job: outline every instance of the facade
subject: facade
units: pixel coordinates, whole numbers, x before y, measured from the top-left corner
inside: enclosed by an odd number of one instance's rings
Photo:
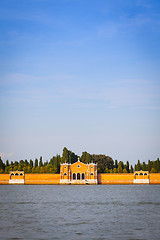
[[[135,171],[134,174],[134,178],[133,183],[136,184],[149,184],[150,183],[149,176],[149,172],[148,171],[144,171],[140,170],[142,171]]]
[[[66,163],[61,164],[60,169],[60,184],[97,184],[97,164],[93,163],[87,164],[82,163],[79,159],[78,161],[72,164]]]
[[[11,171],[9,177],[9,184],[24,184],[25,182],[25,178],[24,171]]]

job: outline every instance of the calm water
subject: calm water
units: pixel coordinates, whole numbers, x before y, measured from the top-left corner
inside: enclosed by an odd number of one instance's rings
[[[81,186],[35,185],[14,186],[0,185],[0,239],[65,239],[69,240],[74,239],[110,239],[108,240],[117,239],[127,239],[134,240],[139,239],[160,240],[160,185],[136,186],[129,185],[129,186],[122,185],[118,186],[113,185]]]

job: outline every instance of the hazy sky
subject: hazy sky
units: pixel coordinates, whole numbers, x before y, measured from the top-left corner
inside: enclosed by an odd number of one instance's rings
[[[133,164],[139,159],[143,161],[154,160],[160,156],[160,0],[25,0],[0,0],[0,154],[3,160],[35,159],[36,157],[43,156],[43,160],[48,160],[54,155],[61,154],[64,146],[79,155],[84,151],[97,154],[106,154],[119,161],[128,161]]]

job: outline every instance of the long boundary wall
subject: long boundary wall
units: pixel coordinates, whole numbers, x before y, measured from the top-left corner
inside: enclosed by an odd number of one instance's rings
[[[9,174],[0,174],[0,185],[3,184],[9,184]]]
[[[133,174],[124,174],[126,173],[118,174],[119,173],[113,174],[108,174],[102,173],[104,174],[98,174],[98,184],[133,184],[134,176]],[[60,184],[60,174],[25,174],[25,184]],[[149,174],[150,184],[160,184],[160,173],[151,173]],[[9,174],[0,174],[0,184],[9,184]]]
[[[60,184],[60,174],[25,174],[25,184]]]
[[[160,173],[150,173],[149,176],[150,180],[150,184],[160,184]]]
[[[133,184],[134,176],[134,175],[130,173],[131,174],[124,174],[126,173],[120,174],[116,173],[114,174],[110,174],[112,173],[107,174],[103,173],[104,174],[98,174],[98,184]]]

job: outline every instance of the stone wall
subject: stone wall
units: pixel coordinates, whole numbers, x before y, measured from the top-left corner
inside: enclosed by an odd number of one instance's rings
[[[108,174],[102,173],[104,174],[98,174],[98,184],[133,184],[134,176],[133,174],[124,174],[126,173],[120,174]],[[25,174],[25,184],[60,184],[60,174]],[[151,173],[149,174],[150,184],[160,184],[160,173]],[[0,174],[0,184],[9,184],[9,174]]]
[[[117,174],[108,174],[102,173],[104,174],[98,174],[98,184],[133,184],[134,176],[135,175],[130,173],[128,174],[124,174],[126,173],[121,174],[115,173]]]
[[[60,184],[60,174],[25,174],[25,184]]]
[[[160,184],[160,173],[150,173],[149,176],[150,180],[150,184]]]
[[[0,174],[0,184],[9,184],[9,174]]]

